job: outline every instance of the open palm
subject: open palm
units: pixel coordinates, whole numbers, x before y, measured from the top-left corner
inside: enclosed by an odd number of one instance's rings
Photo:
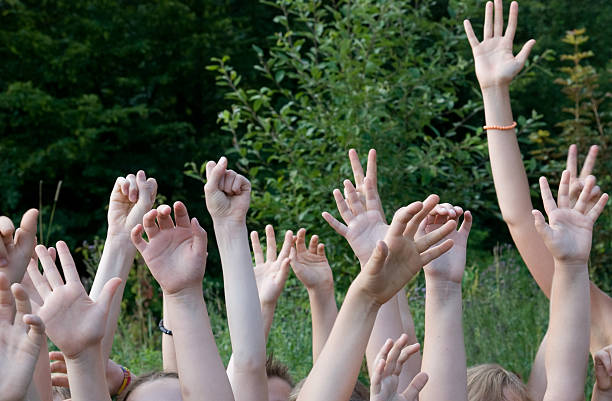
[[[317,235],[313,235],[308,248],[306,248],[305,240],[306,230],[302,228],[298,231],[296,241],[295,247],[291,249],[291,265],[297,277],[304,285],[308,289],[327,287],[328,289],[333,288],[333,275],[328,261],[326,257],[324,244],[319,244]]]

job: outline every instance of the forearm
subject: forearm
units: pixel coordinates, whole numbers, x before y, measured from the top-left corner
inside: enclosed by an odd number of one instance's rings
[[[366,349],[366,357],[368,372],[371,377],[377,363],[376,356],[387,339],[397,339],[402,335],[403,329],[396,295],[389,300],[389,301],[382,305],[377,314],[376,319]]]
[[[335,322],[338,312],[338,310],[334,294],[333,284],[332,287],[327,289],[308,289],[311,312],[312,323],[313,359],[313,364],[316,362],[324,346],[327,341]]]
[[[531,370],[527,387],[529,395],[532,401],[542,401],[547,387],[546,377],[545,358],[548,334],[547,332],[542,341],[539,347],[531,369]]]
[[[397,302],[402,324],[402,332],[408,335],[408,344],[413,344],[418,342],[416,335],[414,322],[412,316],[408,302],[405,289],[401,289],[398,293],[396,297]],[[403,391],[408,387],[412,380],[421,370],[421,365],[422,361],[421,352],[417,351],[405,362],[400,375],[398,387],[398,391]]]
[[[233,401],[234,397],[221,359],[215,342],[201,288],[188,289],[182,293],[166,297],[168,314],[172,317],[172,322],[173,337],[176,355],[177,369],[180,378],[181,392],[185,401],[198,400],[205,394],[208,398],[223,401]]]
[[[43,341],[33,376],[33,383],[36,387],[37,393],[42,401],[52,401],[52,388],[50,366],[49,353],[47,343],[47,341]]]
[[[261,309],[262,319],[264,329],[264,333],[265,343],[267,344],[271,327],[273,323],[274,316],[276,305],[276,303],[261,303],[260,305]]]
[[[163,333],[162,334],[162,350],[163,370],[177,372],[177,365],[175,349],[173,336]],[[165,294],[163,297],[163,319],[164,327],[171,331],[172,331],[171,319],[168,312],[167,301]]]
[[[110,397],[106,380],[106,375],[105,368],[107,359],[103,357],[101,344],[84,350],[76,359],[70,359],[66,358],[66,364],[71,394],[72,401],[110,401]]]
[[[353,284],[348,291],[329,337],[301,390],[298,397],[298,401],[344,401],[349,399],[353,391],[359,372],[369,337],[380,306],[361,294]],[[359,317],[357,322],[355,317]]]
[[[442,401],[449,400],[456,401],[467,400],[467,385],[466,360],[462,322],[462,309],[461,284],[452,282],[438,282],[426,276],[425,334],[422,368],[430,377],[428,384],[422,391],[420,395],[420,401]]]
[[[32,382],[28,388],[27,393],[25,399],[25,401],[44,401],[40,396],[35,384]]]
[[[582,400],[588,362],[590,311],[589,299],[588,270],[586,264],[582,266],[567,266],[561,263],[555,263],[555,272],[553,278],[550,307],[549,337],[547,341],[545,360],[546,364],[547,388],[544,400]]]
[[[121,234],[109,235],[106,240],[103,251],[90,293],[90,296],[95,302],[100,294],[105,284],[111,279],[115,277],[121,278],[122,282],[115,294],[108,314],[105,333],[102,343],[102,350],[104,358],[108,359],[111,351],[118,320],[121,309],[121,303],[125,286],[129,272],[135,256],[136,250],[131,241],[128,233],[123,235]]]
[[[246,223],[239,224],[214,221],[215,233],[217,240],[222,263],[227,317],[233,354],[231,365],[228,369],[233,390],[237,400],[262,399],[267,393],[267,384],[265,367],[266,363],[266,348],[264,330],[259,297],[252,265]]]

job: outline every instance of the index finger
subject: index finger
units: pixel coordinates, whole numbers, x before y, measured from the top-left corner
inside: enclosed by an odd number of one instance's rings
[[[357,153],[355,149],[349,149],[349,158],[351,166],[355,181],[355,185],[358,187],[362,185],[364,178],[364,174],[362,166]]]
[[[571,144],[568,150],[567,160],[566,165],[566,169],[570,172],[570,176],[573,178],[577,177],[577,147],[575,144]]]
[[[580,178],[585,178],[590,175],[591,175],[595,165],[599,148],[596,144],[590,147],[590,148],[580,173]]]
[[[276,260],[277,256],[277,246],[275,237],[275,233],[272,225],[268,225],[265,227],[266,237],[266,258],[268,262]]]

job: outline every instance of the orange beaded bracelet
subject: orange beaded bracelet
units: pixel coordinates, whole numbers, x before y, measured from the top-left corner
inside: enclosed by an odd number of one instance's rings
[[[517,123],[515,120],[511,125],[507,126],[488,125],[483,127],[484,130],[499,130],[503,131],[510,130],[514,129],[517,125]]]

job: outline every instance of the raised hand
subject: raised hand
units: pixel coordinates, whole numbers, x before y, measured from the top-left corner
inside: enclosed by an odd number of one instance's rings
[[[211,161],[206,164],[206,172],[207,182],[204,187],[205,196],[207,208],[213,219],[213,221],[227,219],[241,224],[245,222],[246,216],[250,203],[251,184],[246,178],[232,170],[227,170],[227,158],[221,157],[218,163]]]
[[[140,170],[136,175],[130,174],[125,177],[118,177],[111,194],[108,213],[108,235],[119,235],[123,234],[127,236],[136,225],[142,222],[143,217],[151,208],[155,200],[157,189],[157,181],[153,178],[146,178],[144,171]]]
[[[571,144],[568,150],[567,163],[566,169],[570,172],[570,207],[574,207],[584,187],[586,178],[592,173],[596,160],[599,149],[600,148],[596,145],[591,146],[579,175],[578,176],[577,168],[578,150],[576,144]],[[595,185],[591,191],[590,195],[587,201],[587,209],[591,209],[599,199],[601,195],[601,190],[599,186]]]
[[[201,288],[205,270],[207,242],[207,235],[195,217],[190,220],[185,204],[175,201],[174,208],[175,225],[170,215],[172,211],[168,205],[162,205],[150,211],[144,216],[142,225],[137,225],[131,232],[132,242],[141,254],[154,277],[158,282],[165,294],[169,295],[178,293],[184,289]],[[148,238],[148,242],[142,238],[143,226]]]
[[[367,172],[365,177],[355,149],[350,149],[349,157],[353,171],[357,188],[348,180],[344,180],[344,195],[336,188],[333,193],[338,210],[343,220],[344,224],[335,219],[330,213],[325,212],[321,215],[335,231],[346,239],[363,267],[374,250],[376,242],[384,238],[389,227],[386,223],[377,189],[376,151],[372,149],[369,153],[368,158]]]
[[[265,262],[257,231],[251,232],[251,240],[255,261],[254,272],[261,305],[262,304],[272,304],[276,305],[276,303],[283,290],[289,271],[289,257],[293,236],[291,231],[286,232],[281,251],[277,257],[277,247],[274,230],[271,225],[267,225],[265,229],[266,233],[266,258]]]
[[[596,352],[593,356],[596,381],[594,392],[595,391],[599,394],[597,400],[604,400],[612,399],[612,345],[610,345]]]
[[[44,278],[35,265],[30,265],[28,272],[39,294],[43,300],[43,304],[39,311],[39,315],[45,324],[47,334],[53,342],[64,354],[68,359],[75,359],[85,350],[99,345],[104,335],[107,316],[113,296],[121,282],[118,278],[111,279],[104,287],[96,302],[89,298],[81,282],[75,265],[67,245],[61,240],[57,244],[57,251],[63,270],[66,283],[62,278],[47,248],[39,244],[35,249],[45,273]]]
[[[548,225],[541,212],[533,209],[536,229],[556,261],[568,264],[584,265],[588,262],[591,246],[593,225],[603,210],[608,200],[608,195],[604,193],[593,206],[589,209],[588,200],[595,184],[595,178],[589,175],[585,180],[584,187],[575,205],[571,208],[570,201],[570,174],[569,170],[564,170],[560,181],[557,202],[555,202],[545,177],[540,177],[540,186],[544,207],[549,219]]]
[[[460,229],[451,231],[445,238],[453,240],[454,246],[447,252],[427,264],[424,268],[424,270],[428,277],[446,281],[461,283],[466,261],[467,242],[472,223],[472,214],[467,210],[464,215],[464,219]],[[426,235],[435,230],[441,227],[447,222],[453,220],[457,223],[463,212],[463,208],[445,203],[437,206],[420,225],[419,230],[418,237]]]
[[[405,362],[414,354],[419,351],[419,344],[408,345],[408,336],[404,333],[395,343],[389,338],[380,350],[376,358],[376,365],[371,379],[370,390],[370,401],[418,401],[418,394],[428,381],[428,377],[426,373],[421,372],[415,376],[410,384],[402,393],[398,393],[399,375]]]
[[[4,273],[11,283],[18,283],[22,280],[31,257],[33,253],[36,242],[36,238],[38,210],[34,209],[29,209],[23,216],[19,227],[16,231],[11,220],[4,216],[0,216],[0,272]]]
[[[49,360],[53,361],[50,366],[50,370],[53,375],[51,379],[53,386],[70,388],[67,373],[67,367],[63,353],[57,351],[53,351],[49,353]],[[108,358],[106,366],[106,378],[110,394],[115,396],[123,383],[124,375],[121,365]]]
[[[495,0],[494,4],[490,0],[486,5],[483,41],[479,42],[475,35],[469,20],[464,20],[464,27],[474,55],[476,74],[482,90],[491,87],[507,87],[513,79],[523,67],[536,40],[529,40],[523,47],[516,57],[513,54],[513,42],[517,26],[518,12],[518,3],[514,1],[511,3],[507,28],[504,35],[503,28],[504,24],[502,0]]]
[[[0,271],[0,373],[0,392],[3,401],[24,400],[30,385],[41,347],[46,338],[44,325],[40,317],[31,314],[29,299],[26,292],[20,284],[13,284],[11,287],[8,277]],[[16,314],[13,312],[16,307]]]
[[[325,249],[324,244],[318,242],[318,236],[313,234],[307,249],[305,243],[306,230],[302,228],[297,233],[295,246],[291,250],[290,258],[293,271],[306,288],[310,290],[318,289],[333,290],[333,277],[331,269],[325,254]]]
[[[431,195],[424,203],[416,202],[400,209],[395,214],[384,241],[379,241],[371,257],[353,283],[376,302],[383,304],[398,292],[410,279],[416,275],[423,266],[447,251],[453,246],[453,241],[448,239],[437,245],[440,240],[448,235],[457,226],[454,220],[449,221],[439,228],[416,240],[415,235],[421,222],[435,207],[439,198],[435,195]]]

